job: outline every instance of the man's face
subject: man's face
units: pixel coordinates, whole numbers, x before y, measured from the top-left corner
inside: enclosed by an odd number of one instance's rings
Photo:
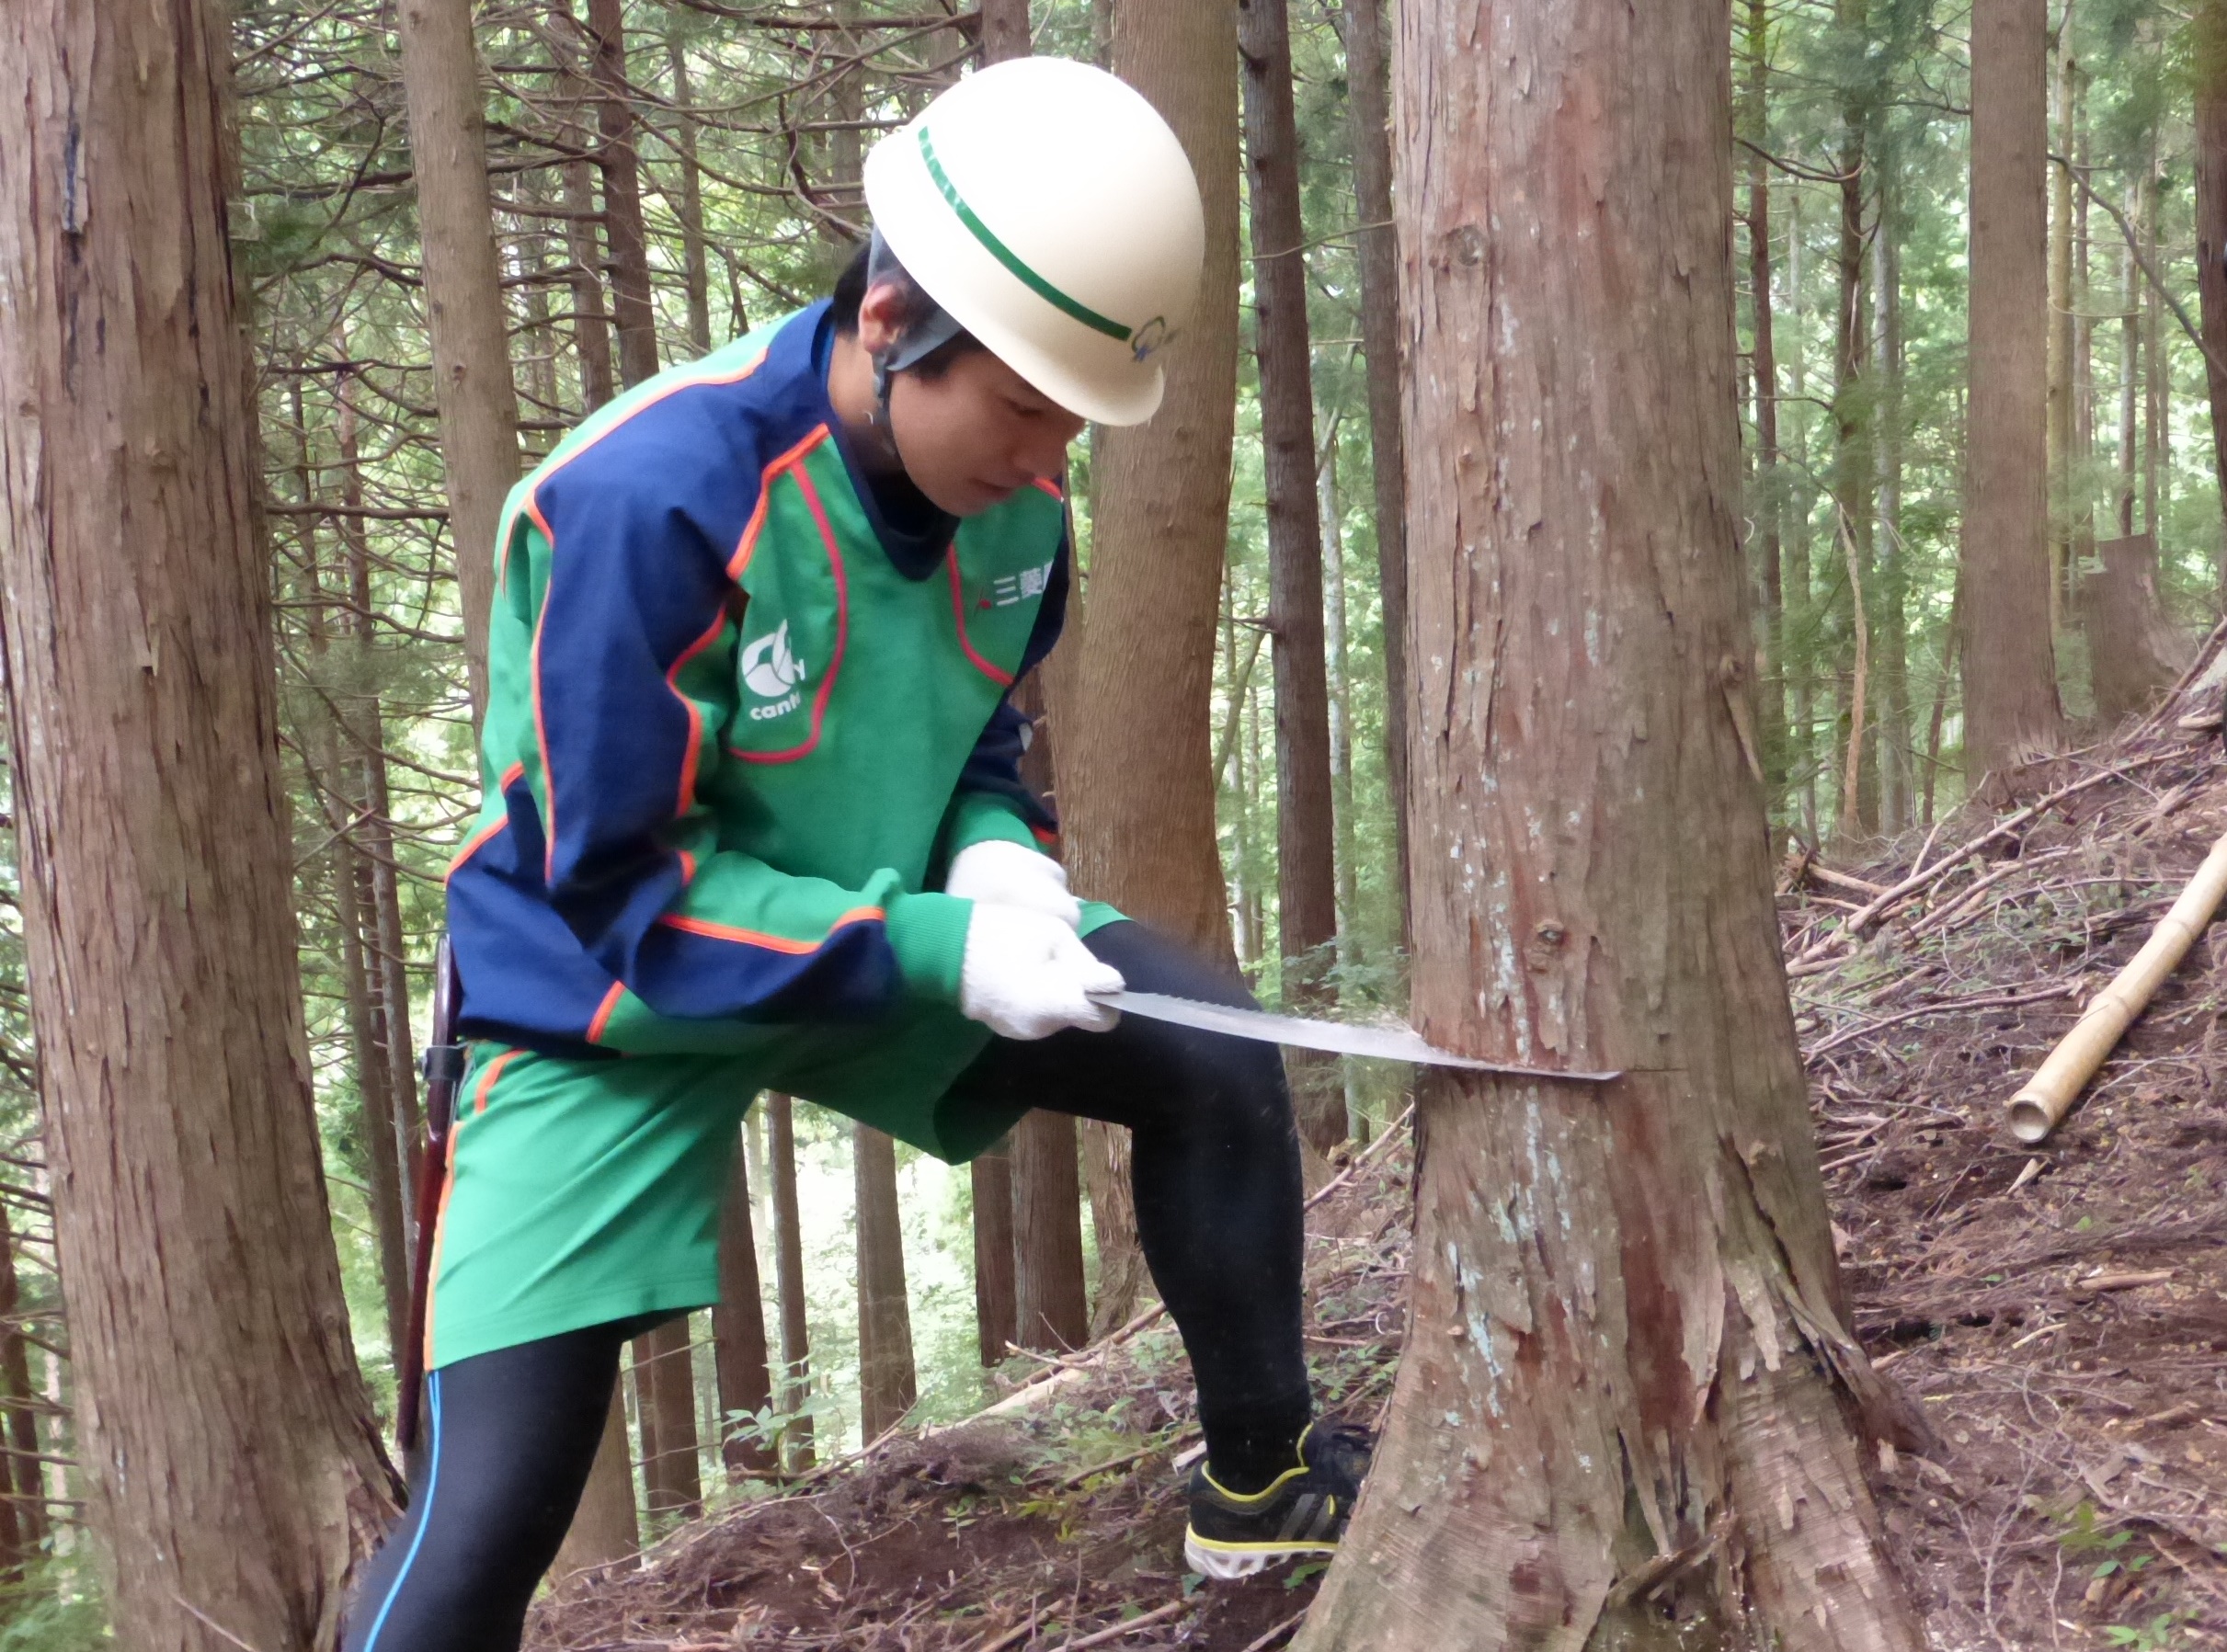
[[[931,381],[908,371],[897,373],[891,386],[890,417],[896,442],[910,479],[934,505],[954,516],[973,516],[988,509],[1036,479],[1056,480],[1065,467],[1067,450],[1087,422],[1049,400],[987,350],[966,350]],[[895,295],[894,288],[876,287],[861,305],[860,340],[871,353],[893,341],[894,303],[875,302]]]

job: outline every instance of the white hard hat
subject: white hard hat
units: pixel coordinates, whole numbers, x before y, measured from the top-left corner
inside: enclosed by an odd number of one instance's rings
[[[876,230],[925,293],[1030,384],[1070,412],[1107,425],[1136,425],[1149,418],[1161,402],[1164,374],[1154,352],[1189,319],[1205,255],[1205,220],[1196,179],[1177,137],[1144,97],[1107,72],[1066,59],[1029,57],[978,70],[940,95],[913,120],[878,142],[864,164],[863,187]]]

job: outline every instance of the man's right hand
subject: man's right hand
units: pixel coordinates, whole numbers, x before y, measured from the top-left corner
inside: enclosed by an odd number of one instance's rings
[[[959,1006],[961,1013],[1011,1040],[1035,1041],[1069,1027],[1096,1031],[1108,1031],[1118,1022],[1118,1012],[1093,1001],[1088,994],[1121,990],[1125,984],[1119,972],[1096,958],[1066,923],[1043,912],[978,901],[975,904],[965,948]]]

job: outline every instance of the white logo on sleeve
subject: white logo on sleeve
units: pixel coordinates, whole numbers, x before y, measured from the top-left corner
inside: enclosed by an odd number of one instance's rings
[[[778,717],[795,709],[802,701],[796,688],[806,673],[794,656],[789,643],[786,621],[773,632],[745,644],[741,654],[740,671],[744,683],[754,695],[774,703],[750,708],[749,717],[761,721]]]

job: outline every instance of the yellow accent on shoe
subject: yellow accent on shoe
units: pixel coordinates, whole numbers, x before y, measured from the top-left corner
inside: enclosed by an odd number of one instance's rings
[[[1300,1460],[1296,1466],[1284,1472],[1262,1490],[1251,1494],[1239,1494],[1230,1490],[1213,1476],[1211,1462],[1202,1467],[1202,1475],[1209,1486],[1222,1498],[1238,1506],[1254,1506],[1268,1500],[1287,1482],[1308,1472],[1304,1453],[1304,1443],[1315,1425],[1311,1419],[1295,1443],[1295,1451]]]

